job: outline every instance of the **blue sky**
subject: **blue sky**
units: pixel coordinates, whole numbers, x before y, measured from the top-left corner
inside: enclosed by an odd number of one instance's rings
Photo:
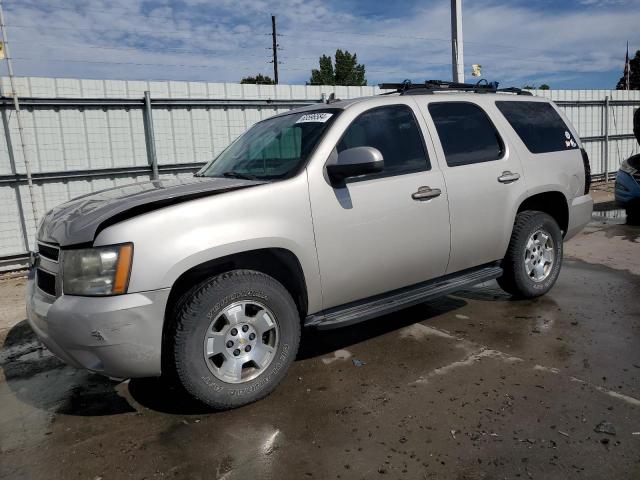
[[[237,82],[244,76],[258,73],[271,74],[270,53],[270,14],[277,15],[279,31],[280,83],[305,83],[322,53],[332,54],[339,48],[357,52],[359,61],[366,65],[369,85],[385,81],[451,79],[449,0],[344,1],[330,0],[4,0],[5,13],[16,74],[84,78],[199,80],[217,82]],[[622,72],[626,41],[633,53],[640,48],[640,0],[603,0],[531,1],[463,0],[463,21],[467,77],[473,63],[482,64],[483,78],[499,81],[502,86],[549,83],[552,88],[614,88]]]

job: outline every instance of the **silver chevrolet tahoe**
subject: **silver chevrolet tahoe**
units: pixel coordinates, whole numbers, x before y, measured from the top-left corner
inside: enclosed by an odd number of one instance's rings
[[[28,321],[40,339],[57,356],[71,365],[116,378],[170,375],[194,397],[215,409],[233,408],[262,398],[277,386],[296,357],[302,327],[333,328],[356,323],[493,279],[513,297],[529,298],[548,293],[558,277],[563,257],[563,241],[578,233],[591,218],[589,161],[574,128],[552,102],[516,91],[483,93],[445,88],[402,88],[396,93],[309,106],[259,121],[192,178],[143,182],[90,194],[62,204],[46,214],[37,233],[38,251],[33,253],[27,292]]]

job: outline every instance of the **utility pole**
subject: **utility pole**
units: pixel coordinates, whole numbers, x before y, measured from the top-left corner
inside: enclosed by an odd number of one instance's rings
[[[627,40],[626,61],[625,67],[626,81],[625,79],[626,86],[626,90],[629,91],[630,89],[630,73],[629,52],[629,45]]]
[[[452,76],[454,82],[464,83],[464,69],[463,46],[462,12],[462,0],[451,0],[451,12],[452,64]]]
[[[272,31],[272,46],[273,56],[274,76],[274,80],[275,84],[279,84],[278,75],[278,63],[277,52],[278,48],[277,39],[276,23],[276,19],[275,15],[271,15]]]
[[[2,1],[0,0],[0,26],[5,56],[7,63],[9,79],[12,92],[11,93],[13,100],[19,134],[26,173],[29,193],[36,232],[37,235],[37,231],[39,216],[37,206],[35,200],[35,196],[31,169],[21,116],[19,101],[15,85],[13,70],[8,42],[8,38],[6,28],[4,17]],[[29,244],[25,246],[29,249]]]

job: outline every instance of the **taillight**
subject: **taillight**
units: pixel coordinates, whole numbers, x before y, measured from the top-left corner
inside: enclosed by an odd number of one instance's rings
[[[585,149],[581,148],[582,157],[584,169],[585,177],[584,195],[589,194],[591,182],[591,169],[588,155]]]

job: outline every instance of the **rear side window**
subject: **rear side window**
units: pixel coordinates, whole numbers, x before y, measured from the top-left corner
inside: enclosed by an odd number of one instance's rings
[[[443,148],[447,164],[451,167],[490,161],[497,160],[503,156],[504,150],[504,145],[496,129],[484,111],[477,105],[465,102],[438,102],[429,104],[428,109],[435,124],[438,135]]]
[[[543,102],[517,101],[497,101],[496,106],[502,113],[531,153],[537,154],[561,151],[579,148],[576,141],[565,123],[551,104]]]
[[[363,146],[369,146],[377,149],[383,154],[385,175],[394,175],[428,170],[430,166],[419,127],[411,109],[405,105],[395,105],[376,108],[365,112],[354,120],[338,143],[337,148],[338,152],[351,148]]]

